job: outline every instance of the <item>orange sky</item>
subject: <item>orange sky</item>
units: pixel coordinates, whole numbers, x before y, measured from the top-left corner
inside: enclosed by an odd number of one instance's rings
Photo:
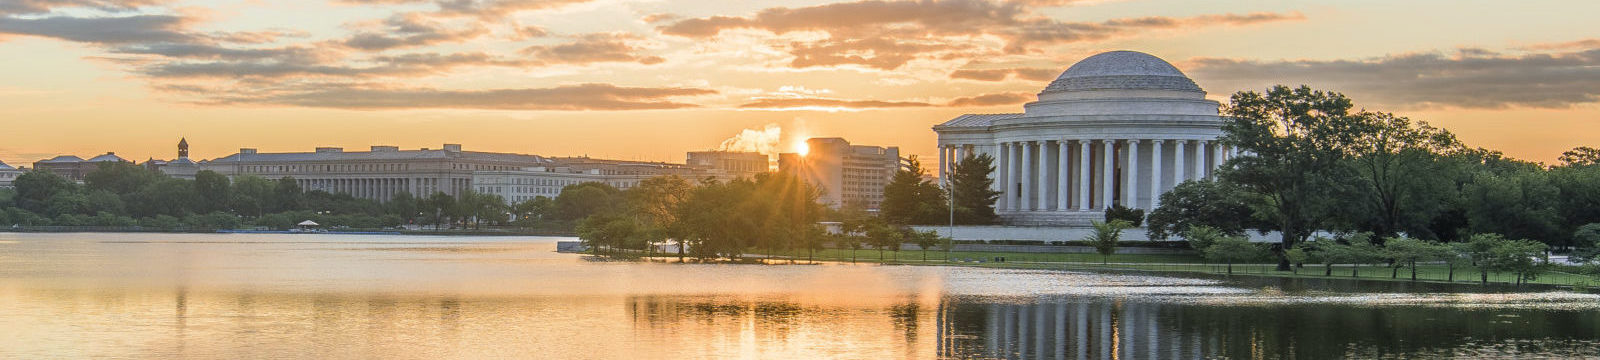
[[[112,150],[129,159],[172,158],[178,137],[188,137],[197,158],[215,158],[248,146],[268,151],[307,151],[319,145],[360,149],[379,144],[415,148],[458,142],[473,150],[682,162],[684,151],[711,149],[744,129],[782,128],[778,150],[790,151],[805,136],[840,136],[859,144],[900,146],[903,153],[931,156],[935,136],[928,127],[963,113],[1015,112],[1061,70],[1089,54],[1112,49],[1140,50],[1171,61],[1222,102],[1231,92],[1277,84],[1304,84],[1347,93],[1365,108],[1395,112],[1451,129],[1470,144],[1504,151],[1515,157],[1547,162],[1576,145],[1599,146],[1600,28],[1593,27],[1588,15],[1600,12],[1600,3],[1561,1],[1166,1],[968,0],[883,1],[487,0],[456,2],[429,0],[184,1],[180,0],[14,0],[0,6],[0,131],[0,161],[19,166],[60,154],[90,156]]]

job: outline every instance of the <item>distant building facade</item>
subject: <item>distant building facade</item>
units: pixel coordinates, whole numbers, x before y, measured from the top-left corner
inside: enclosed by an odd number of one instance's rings
[[[0,162],[0,188],[13,188],[14,179],[26,171],[16,168],[2,162]]]
[[[599,169],[580,169],[568,166],[552,166],[550,167],[534,167],[516,170],[481,171],[473,175],[473,187],[476,192],[501,196],[507,205],[533,200],[538,197],[556,198],[566,186],[584,183],[604,183],[618,189],[625,190],[635,187],[643,180],[667,174],[631,173],[627,174],[615,173],[608,174]]]
[[[723,172],[733,176],[746,177],[771,171],[771,160],[768,155],[757,152],[715,151],[697,151],[687,153],[686,164],[692,167],[700,168]]]
[[[189,159],[189,146],[185,138],[181,138],[178,144],[178,158],[169,161],[150,158],[143,165],[150,170],[165,174],[174,178],[189,180],[193,180],[200,169],[199,164]]]
[[[291,177],[306,191],[320,190],[332,193],[346,193],[358,198],[385,201],[404,191],[419,197],[440,191],[453,197],[473,188],[474,174],[481,171],[505,171],[552,165],[551,160],[540,156],[518,154],[464,151],[460,144],[446,144],[440,149],[401,150],[393,146],[372,146],[368,152],[347,152],[337,147],[321,147],[312,152],[264,153],[251,148],[241,149],[238,153],[200,163],[200,168],[233,177],[250,175],[273,179]]]
[[[79,157],[71,155],[64,155],[45,160],[41,160],[34,163],[34,171],[47,171],[77,182],[81,182],[87,174],[97,169],[101,163],[110,163],[119,162],[132,164],[132,162],[117,156],[113,151],[85,160]]]
[[[820,202],[832,208],[857,207],[872,211],[878,210],[883,200],[883,191],[901,165],[901,160],[898,147],[888,147],[853,145],[841,138],[813,138],[806,141],[808,152],[804,154],[794,153],[779,154],[779,171],[798,175],[810,184],[819,187],[823,192]]]

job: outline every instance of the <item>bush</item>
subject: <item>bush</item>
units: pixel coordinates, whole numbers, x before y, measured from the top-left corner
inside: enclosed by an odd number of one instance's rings
[[[1136,228],[1141,226],[1145,217],[1144,209],[1132,209],[1125,207],[1120,204],[1116,204],[1105,212],[1105,222],[1108,223],[1119,220],[1127,222],[1129,228]]]

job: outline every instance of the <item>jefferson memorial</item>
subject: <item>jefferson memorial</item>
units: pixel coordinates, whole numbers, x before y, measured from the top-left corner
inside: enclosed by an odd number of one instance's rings
[[[1206,92],[1174,66],[1158,57],[1135,51],[1112,51],[1091,56],[1071,66],[1037,95],[1037,100],[1024,105],[1023,113],[963,115],[932,127],[938,135],[941,185],[954,163],[967,156],[986,153],[995,159],[995,186],[1002,194],[994,206],[1005,225],[1086,227],[1091,220],[1104,220],[1104,211],[1114,205],[1149,210],[1159,206],[1159,196],[1185,180],[1205,178],[1233,152],[1215,141],[1222,133],[1218,102],[1206,99]]]

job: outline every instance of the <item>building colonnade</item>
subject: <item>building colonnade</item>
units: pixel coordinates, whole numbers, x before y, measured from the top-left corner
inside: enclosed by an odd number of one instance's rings
[[[1234,155],[1232,149],[1212,140],[1190,139],[1120,139],[1063,138],[1048,140],[1009,141],[991,145],[951,144],[940,145],[939,175],[941,187],[945,186],[955,164],[968,155],[987,154],[994,158],[995,173],[991,177],[1001,195],[996,204],[997,212],[1041,212],[1100,211],[1118,204],[1128,208],[1151,209],[1159,207],[1159,196],[1184,181],[1214,177],[1214,169]]]

